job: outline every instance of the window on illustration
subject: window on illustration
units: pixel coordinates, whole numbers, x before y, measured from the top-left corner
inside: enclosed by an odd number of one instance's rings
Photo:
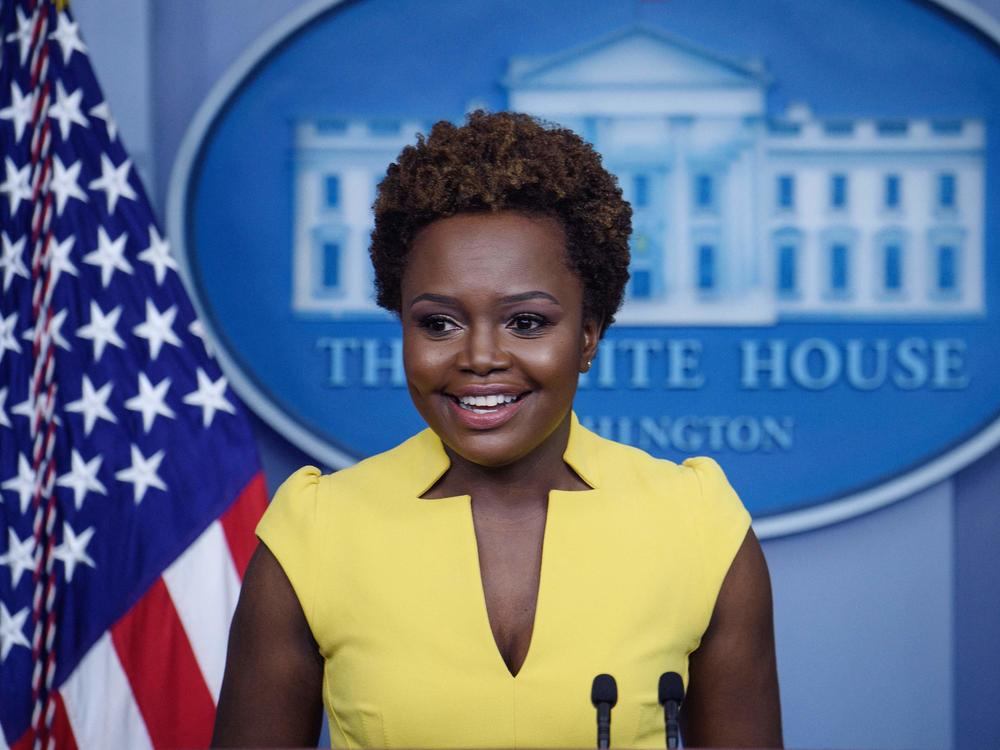
[[[645,174],[636,174],[633,179],[633,206],[639,208],[647,207],[649,203],[649,177]]]
[[[901,202],[900,181],[900,177],[894,174],[886,175],[884,189],[884,208],[891,209],[899,208]]]
[[[903,270],[902,263],[902,252],[901,247],[897,244],[887,244],[884,248],[884,289],[889,292],[896,292],[902,289]]]
[[[695,203],[697,208],[702,210],[714,208],[714,181],[712,175],[706,174],[698,174],[695,180]]]
[[[631,274],[632,297],[635,299],[649,299],[652,295],[652,280],[650,271],[647,269],[634,269]]]
[[[942,245],[938,247],[937,258],[937,286],[939,291],[944,292],[954,292],[957,288],[957,253],[956,248],[952,245]]]
[[[790,175],[779,175],[777,178],[777,204],[779,208],[789,210],[794,208],[795,204],[795,186],[794,177]]]
[[[340,260],[341,252],[340,243],[329,241],[322,244],[322,271],[323,285],[328,289],[333,289],[340,286]]]
[[[697,265],[697,286],[700,291],[709,291],[715,288],[716,284],[716,268],[715,247],[710,244],[702,244],[698,246]]]
[[[830,249],[830,284],[831,290],[838,293],[842,293],[847,291],[849,282],[849,258],[847,245],[842,243],[834,243]]]
[[[846,175],[840,174],[835,174],[831,176],[830,185],[830,204],[832,208],[840,209],[846,208],[848,200],[848,185]]]
[[[941,208],[950,209],[955,207],[956,203],[956,182],[955,175],[951,173],[943,173],[938,176],[938,206]]]
[[[325,179],[325,189],[324,198],[326,206],[330,208],[337,208],[340,204],[340,180],[338,175],[327,175]]]
[[[785,244],[778,247],[778,291],[783,294],[791,294],[796,291],[797,283],[797,270],[796,266],[797,260],[797,254],[795,245],[791,244]]]

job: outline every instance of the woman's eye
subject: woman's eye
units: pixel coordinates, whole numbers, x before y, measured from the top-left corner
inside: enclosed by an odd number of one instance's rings
[[[444,316],[429,316],[421,321],[420,325],[431,333],[436,334],[442,334],[458,328],[457,324],[450,319]]]
[[[518,315],[511,319],[509,327],[519,332],[529,332],[536,331],[546,325],[547,321],[539,316],[533,315]]]

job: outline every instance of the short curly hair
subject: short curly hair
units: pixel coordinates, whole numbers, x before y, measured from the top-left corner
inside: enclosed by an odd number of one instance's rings
[[[443,120],[435,124],[427,137],[419,134],[416,145],[405,147],[378,187],[370,252],[374,267],[377,304],[397,314],[401,312],[401,283],[411,243],[420,230],[436,220],[464,213],[512,211],[553,217],[561,223],[566,236],[568,263],[584,284],[584,314],[602,323],[602,334],[622,304],[630,257],[631,207],[624,199],[616,178],[604,168],[599,154],[573,131],[514,112],[488,113],[477,109],[462,127]]]

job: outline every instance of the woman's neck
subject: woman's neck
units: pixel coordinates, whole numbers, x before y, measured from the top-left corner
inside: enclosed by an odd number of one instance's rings
[[[423,497],[432,498],[471,495],[480,510],[495,508],[497,512],[527,512],[545,505],[550,490],[585,490],[589,488],[563,459],[569,439],[571,419],[569,415],[545,441],[529,454],[507,465],[496,467],[483,466],[466,460],[449,446],[444,447],[452,465],[442,477]]]

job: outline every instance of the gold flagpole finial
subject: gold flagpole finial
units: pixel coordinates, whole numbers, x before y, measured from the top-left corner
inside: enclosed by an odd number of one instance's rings
[[[61,11],[65,10],[69,3],[69,0],[53,0],[53,2],[56,7],[57,11]]]

